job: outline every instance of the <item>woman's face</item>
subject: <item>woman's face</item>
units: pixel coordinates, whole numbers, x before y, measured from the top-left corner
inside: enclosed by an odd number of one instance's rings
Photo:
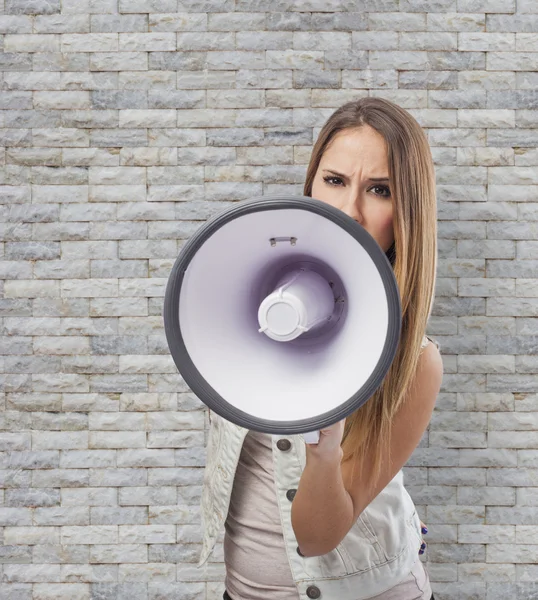
[[[336,135],[324,152],[314,179],[312,189],[312,197],[327,203],[341,210],[363,226],[385,252],[389,249],[394,240],[393,223],[393,206],[388,175],[387,149],[385,139],[369,125],[364,125],[357,129],[343,130]]]

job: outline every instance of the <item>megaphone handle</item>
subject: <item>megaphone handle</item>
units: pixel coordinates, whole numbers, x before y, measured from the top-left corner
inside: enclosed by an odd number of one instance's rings
[[[317,444],[319,441],[320,434],[319,430],[314,430],[316,431],[307,432],[303,433],[303,436],[305,443],[312,444]]]

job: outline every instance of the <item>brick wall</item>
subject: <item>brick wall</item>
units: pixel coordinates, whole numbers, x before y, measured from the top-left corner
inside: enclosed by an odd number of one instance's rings
[[[222,598],[222,546],[202,571],[195,568],[200,548],[199,508],[208,424],[205,407],[182,383],[167,349],[161,314],[167,276],[185,240],[209,217],[234,201],[272,192],[300,193],[312,145],[325,119],[343,102],[365,96],[384,96],[410,111],[426,130],[435,160],[438,186],[439,254],[437,297],[428,332],[441,343],[445,368],[443,386],[430,427],[405,470],[408,487],[429,530],[427,564],[438,600],[490,600],[534,597],[538,584],[538,394],[538,282],[538,0],[21,0],[0,0],[0,68],[1,268],[0,519],[0,599],[27,600],[111,598],[216,600]]]

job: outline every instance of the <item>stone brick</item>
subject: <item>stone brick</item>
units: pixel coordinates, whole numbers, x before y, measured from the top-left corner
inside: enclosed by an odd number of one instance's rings
[[[217,541],[212,562],[195,571],[201,546],[200,511],[208,427],[207,407],[190,391],[170,356],[162,319],[166,283],[178,253],[207,219],[245,199],[266,194],[300,194],[313,145],[327,118],[343,103],[369,96],[389,99],[408,111],[423,129],[431,148],[436,180],[438,255],[435,299],[427,330],[442,346],[443,381],[428,428],[405,468],[406,484],[421,516],[430,526],[427,567],[437,599],[533,598],[536,594],[536,528],[538,453],[535,436],[538,405],[537,348],[538,152],[538,10],[532,0],[364,0],[359,8],[346,0],[202,0],[16,0],[5,0],[1,19],[3,92],[0,102],[0,237],[1,275],[0,513],[3,541],[0,597],[13,599],[220,597],[223,574],[222,538]]]

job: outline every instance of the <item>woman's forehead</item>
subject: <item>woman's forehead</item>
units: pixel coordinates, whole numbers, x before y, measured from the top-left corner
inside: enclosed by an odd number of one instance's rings
[[[387,175],[388,162],[386,142],[382,136],[373,129],[372,133],[362,128],[339,132],[331,141],[325,150],[321,158],[324,168],[344,169],[351,172],[359,165],[367,169],[372,177],[381,177]],[[330,167],[326,166],[330,163]]]

